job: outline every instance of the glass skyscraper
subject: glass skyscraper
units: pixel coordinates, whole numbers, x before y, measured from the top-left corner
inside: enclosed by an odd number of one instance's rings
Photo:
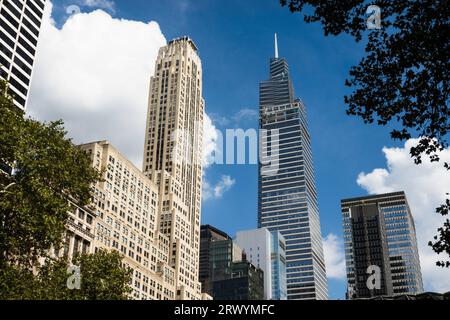
[[[279,231],[271,233],[271,248],[272,256],[271,254],[272,280],[272,292],[274,299],[279,300],[286,300],[287,296],[286,283],[286,266],[285,251],[286,249],[285,240]]]
[[[342,208],[347,275],[348,282],[349,298],[363,298],[381,295],[391,295],[418,294],[423,292],[423,288],[414,221],[404,191],[386,194],[342,200],[341,204]],[[377,290],[367,288],[367,269],[370,265],[380,267],[381,275],[381,288]]]
[[[310,138],[308,130],[305,106],[300,99],[294,99],[294,91],[286,59],[278,57],[278,46],[275,38],[275,57],[270,60],[270,80],[260,82],[260,150],[261,156],[259,172],[258,211],[258,227],[280,232],[286,240],[286,270],[288,299],[295,300],[328,299],[327,284],[314,173]]]

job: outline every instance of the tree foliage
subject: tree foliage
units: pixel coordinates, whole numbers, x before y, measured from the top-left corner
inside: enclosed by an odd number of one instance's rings
[[[41,257],[45,256],[50,248],[59,246],[65,226],[69,210],[67,198],[69,194],[81,204],[85,204],[91,199],[90,188],[91,184],[97,180],[99,175],[90,165],[89,157],[82,151],[74,146],[70,140],[66,139],[62,121],[43,123],[30,119],[24,118],[23,114],[13,103],[11,97],[6,95],[6,83],[0,83],[0,162],[4,168],[10,167],[9,173],[0,170],[0,266],[6,262],[16,263],[30,267]]]
[[[422,163],[422,156],[428,156],[432,162],[439,161],[439,152],[448,146],[448,135],[450,127],[449,89],[450,71],[450,7],[447,0],[373,0],[280,0],[282,6],[288,6],[291,11],[303,13],[305,22],[318,22],[322,24],[325,35],[338,35],[343,33],[351,35],[358,42],[367,34],[366,54],[357,66],[352,67],[346,85],[352,89],[352,93],[344,98],[348,108],[346,114],[360,117],[365,123],[392,126],[391,137],[398,140],[405,140],[415,137],[420,137],[420,142],[409,151],[417,164]],[[439,230],[439,235],[430,244],[437,253],[445,252],[450,255],[450,232],[448,224]],[[370,5],[376,5],[382,10],[381,29],[368,30],[366,11]],[[448,211],[448,203],[436,211],[446,216]],[[440,261],[437,265],[450,267],[450,262]],[[450,169],[450,164],[444,163],[445,168]]]
[[[43,123],[28,118],[15,106],[11,97],[7,95],[7,84],[0,81],[0,299],[39,300],[97,300],[126,299],[130,291],[129,285],[130,277],[129,271],[121,265],[122,257],[118,252],[99,251],[95,254],[77,256],[71,263],[80,267],[81,275],[81,290],[70,290],[67,285],[69,261],[65,258],[52,258],[49,253],[58,250],[63,240],[69,211],[69,198],[82,206],[88,204],[91,199],[91,185],[100,178],[100,174],[90,166],[90,158],[80,149],[76,148],[66,136],[62,121]]]
[[[77,256],[71,263],[66,258],[56,259],[48,258],[44,264],[37,267],[34,271],[16,266],[9,266],[0,270],[0,300],[127,300],[131,291],[131,289],[128,284],[131,278],[130,271],[121,265],[122,257],[117,251],[107,252],[109,251],[101,250],[94,254]],[[81,270],[80,275],[80,289],[71,289],[67,284],[68,280],[71,275],[67,269],[72,265],[78,266]]]
[[[430,241],[429,244],[437,254],[445,253],[446,255],[450,256],[450,220],[447,219],[442,227],[438,229],[438,234],[434,238],[435,241]],[[437,208],[437,212],[444,216],[448,216],[450,209],[450,200],[447,199],[445,204]],[[450,261],[446,260],[437,261],[437,265],[441,267],[445,267],[450,268]],[[449,194],[446,195],[449,196]]]

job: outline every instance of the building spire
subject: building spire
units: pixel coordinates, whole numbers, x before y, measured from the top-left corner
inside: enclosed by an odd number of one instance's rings
[[[277,60],[279,56],[278,51],[278,44],[277,37],[277,33],[275,33],[275,57]]]

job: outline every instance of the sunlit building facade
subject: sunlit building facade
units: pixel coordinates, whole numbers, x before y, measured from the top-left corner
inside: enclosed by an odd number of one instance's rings
[[[69,218],[67,247],[69,255],[77,252],[92,253],[99,249],[114,250],[119,251],[123,256],[123,264],[132,271],[132,277],[130,285],[132,289],[132,298],[138,300],[172,300],[176,299],[175,270],[169,263],[170,239],[160,231],[157,223],[159,210],[158,195],[158,187],[106,140],[78,146],[89,154],[93,167],[102,173],[102,179],[93,186],[93,202],[85,208],[73,206]],[[88,249],[89,238],[85,237],[92,233],[93,241]],[[75,237],[69,236],[75,233]]]
[[[199,272],[200,218],[202,182],[202,163],[204,100],[202,96],[202,66],[195,43],[190,38],[182,37],[171,41],[159,50],[154,75],[151,77],[143,162],[143,171],[159,189],[159,212],[156,222],[161,233],[169,239],[170,247],[169,263],[175,270],[177,299],[188,300],[201,298],[201,286],[198,280]]]

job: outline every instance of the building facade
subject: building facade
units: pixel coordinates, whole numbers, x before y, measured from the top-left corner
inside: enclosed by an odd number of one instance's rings
[[[213,284],[214,300],[242,300],[246,301],[251,300],[263,300],[264,296],[264,278],[263,271],[247,261],[243,261],[241,262],[236,262],[231,264],[231,275],[226,279],[214,281]]]
[[[200,262],[201,268],[201,277],[202,285],[205,284],[202,288],[204,293],[210,296],[215,300],[262,300],[264,297],[264,274],[263,270],[247,260],[247,255],[235,241],[224,232],[210,225],[203,225],[201,228],[201,258]]]
[[[70,210],[63,242],[62,252],[55,252],[56,256],[62,255],[72,260],[78,254],[88,254],[94,252],[95,230],[96,213],[92,210],[95,210],[95,206],[91,204],[91,205],[85,207],[81,207],[74,201],[69,200]]]
[[[287,300],[287,288],[286,265],[286,243],[284,238],[281,233],[277,231],[271,233],[271,260],[272,296],[272,300]]]
[[[162,235],[170,240],[169,263],[175,270],[177,298],[182,300],[201,299],[201,286],[198,280],[199,270],[200,222],[202,179],[202,162],[204,102],[202,95],[202,67],[197,48],[191,39],[184,37],[171,41],[160,49],[155,66],[155,75],[151,76],[143,164],[143,170],[147,177],[151,179],[158,188],[159,192],[158,204],[160,209],[156,222]]]
[[[286,246],[284,237],[278,231],[270,232],[265,228],[260,229],[237,232],[235,240],[237,244],[246,254],[247,260],[257,267],[262,269],[264,274],[264,299],[269,300],[287,300],[286,275],[286,263],[285,250]]]
[[[160,232],[157,220],[159,210],[158,195],[158,187],[107,141],[101,141],[78,146],[89,154],[93,167],[103,173],[101,181],[93,186],[94,194],[92,203],[84,209],[74,206],[69,219],[69,241],[66,242],[70,252],[74,252],[80,245],[80,234],[75,234],[75,238],[70,236],[73,232],[72,227],[79,233],[85,234],[82,243],[87,246],[86,234],[92,234],[94,238],[90,246],[91,253],[99,249],[116,250],[123,254],[123,264],[132,270],[132,281],[130,285],[133,290],[132,299],[153,300],[172,300],[176,299],[175,271],[169,262],[169,253],[171,249],[169,238]]]
[[[342,209],[346,258],[346,267],[348,286],[348,295],[349,299],[358,298],[365,298],[377,296],[393,296],[409,294],[419,294],[423,292],[423,287],[414,220],[404,191],[393,193],[348,199],[342,200],[341,205]],[[369,275],[367,269],[372,266],[379,268],[381,275],[380,288],[368,288],[367,283]]]
[[[352,232],[352,243],[354,255],[353,258],[355,274],[355,281],[351,291],[355,292],[348,294],[348,298],[356,296],[360,297],[383,296],[391,296],[393,293],[390,270],[386,233],[383,216],[378,213],[378,208],[376,204],[366,204],[368,205],[351,206],[352,217],[350,221]],[[379,284],[376,286],[374,281],[370,281],[368,278],[374,272],[379,272]],[[368,269],[373,266],[378,269],[370,270]],[[368,286],[372,282],[371,288]]]
[[[9,82],[9,94],[14,98],[14,102],[17,107],[24,111],[26,110],[27,103],[38,41],[46,0],[0,0],[0,77]]]
[[[308,129],[305,106],[299,99],[295,99],[293,87],[286,59],[278,57],[278,47],[276,42],[275,57],[270,60],[270,80],[260,82],[260,149],[261,155],[259,171],[258,208],[258,228],[264,227],[271,231],[279,231],[284,237],[286,241],[287,294],[289,299],[295,300],[328,299],[328,292],[318,206],[311,147],[311,141]]]
[[[233,263],[237,263],[246,260],[246,258],[241,248],[231,239],[223,240],[212,241],[210,244],[210,251],[209,258],[210,272],[209,277],[210,283],[214,283],[216,281],[220,281],[226,279],[230,277],[232,273],[232,267]],[[214,291],[211,292],[214,298]]]
[[[202,134],[204,107],[202,95],[202,69],[196,46],[191,39],[185,37],[173,40],[160,49],[155,69],[155,75],[151,78],[144,158],[144,171],[139,170],[106,140],[78,146],[90,155],[92,166],[103,174],[102,180],[93,187],[95,194],[91,204],[83,208],[71,203],[64,250],[65,255],[73,258],[78,252],[92,253],[99,249],[116,250],[123,254],[125,266],[132,270],[132,299],[185,300],[211,299],[210,295],[201,292],[201,285],[199,281],[200,222],[202,171]]]
[[[212,226],[208,225],[202,225],[200,233],[200,250],[199,273],[199,280],[202,286],[202,292],[211,293],[212,289],[210,285],[210,271],[212,267],[210,263],[211,249],[211,243],[217,241],[231,240],[231,238],[224,232]]]

